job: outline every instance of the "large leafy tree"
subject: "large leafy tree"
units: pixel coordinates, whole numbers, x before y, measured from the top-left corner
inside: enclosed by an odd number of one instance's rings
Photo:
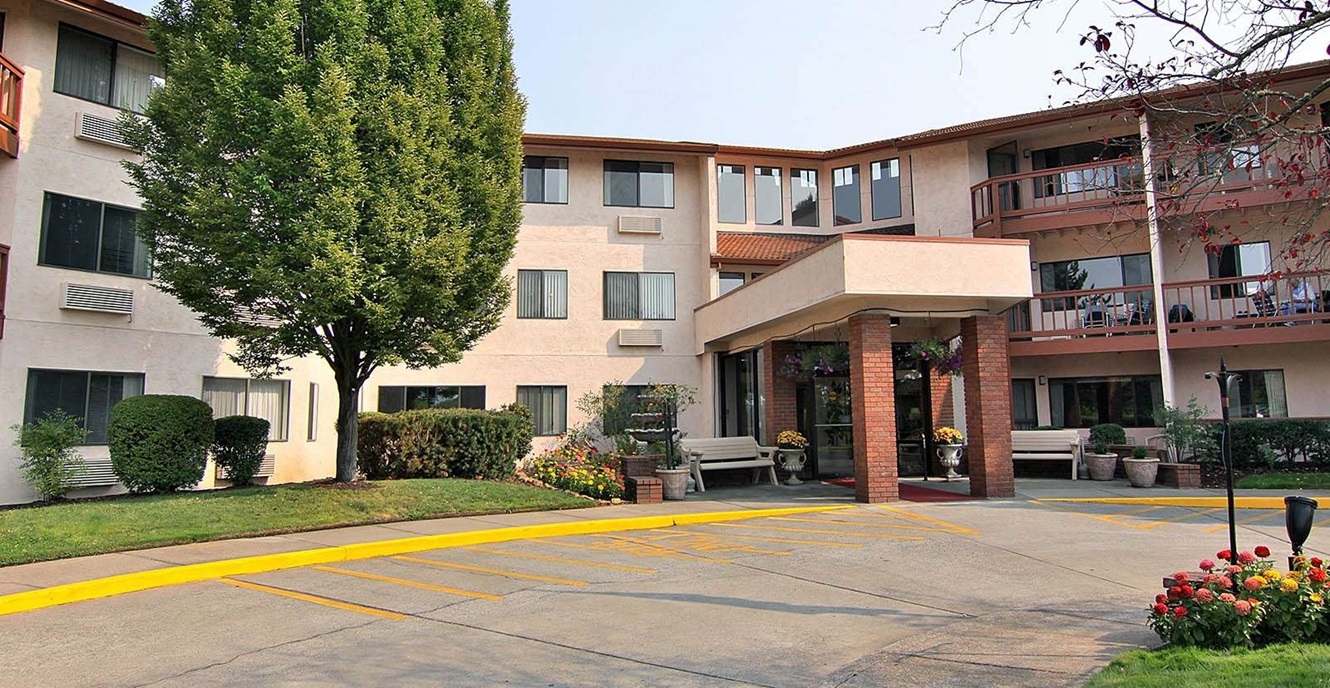
[[[169,77],[151,98],[142,121],[122,122],[142,161],[125,165],[144,203],[138,229],[151,250],[160,287],[191,309],[214,336],[235,340],[234,360],[257,376],[278,373],[293,357],[318,356],[332,368],[338,389],[337,480],[354,479],[358,392],[379,366],[433,367],[454,361],[497,325],[510,293],[502,269],[510,259],[521,217],[521,133],[526,105],[516,88],[507,0],[163,0],[148,29]]]

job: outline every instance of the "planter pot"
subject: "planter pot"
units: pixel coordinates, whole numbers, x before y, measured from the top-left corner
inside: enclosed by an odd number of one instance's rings
[[[669,469],[657,468],[654,473],[662,482],[662,497],[667,500],[681,500],[685,498],[688,478],[691,471],[687,468]]]
[[[1085,456],[1089,469],[1090,476],[1091,480],[1105,481],[1113,479],[1119,457],[1115,454],[1105,454],[1087,453]]]
[[[1133,458],[1124,458],[1123,461],[1129,482],[1134,487],[1148,488],[1154,486],[1160,461],[1156,458],[1137,459]]]
[[[958,479],[962,477],[955,471],[956,467],[960,465],[960,455],[964,445],[958,444],[937,445],[936,450],[940,464],[946,471],[943,477],[949,482],[954,479]]]
[[[796,448],[779,448],[778,451],[780,464],[783,469],[789,472],[790,476],[785,482],[786,485],[797,485],[802,483],[798,476],[805,464],[805,458],[804,449]]]

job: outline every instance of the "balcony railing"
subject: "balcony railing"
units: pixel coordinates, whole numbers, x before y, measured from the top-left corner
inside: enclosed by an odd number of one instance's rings
[[[23,71],[20,67],[4,55],[0,53],[0,150],[12,157],[17,157],[19,148],[19,131],[22,93]]]
[[[1327,310],[1330,299],[1330,273],[1318,271],[1277,275],[1259,275],[1170,283],[1164,284],[1164,298],[1171,330],[1228,330],[1264,327],[1318,324],[1330,319]]]
[[[1055,292],[1038,294],[1026,307],[1019,307],[1009,311],[1009,333],[1012,341],[1061,340],[1119,335],[1155,333],[1153,297],[1150,285],[1136,285],[1128,287]]]

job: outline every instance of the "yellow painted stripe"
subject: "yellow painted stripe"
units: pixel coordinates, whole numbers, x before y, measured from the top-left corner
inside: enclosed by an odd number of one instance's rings
[[[502,600],[501,596],[487,593],[431,584],[422,582],[341,568],[319,565],[310,567],[315,570],[380,582],[384,582],[431,591],[492,601]]]
[[[903,518],[922,521],[943,527],[957,534],[981,535],[981,532],[975,530],[939,519],[926,516],[899,508],[888,506],[881,506],[877,508]]]
[[[632,556],[647,556],[640,553],[617,548],[611,544],[601,545],[593,545],[547,540],[540,543],[561,547],[619,554],[626,554]],[[641,545],[659,552],[649,556],[657,556],[666,558],[685,559],[697,558],[711,560],[711,558],[684,552],[678,552],[640,541]],[[606,535],[599,535],[596,537],[615,537]],[[713,560],[725,563],[729,563],[724,560]]]
[[[1269,511],[1259,515],[1246,518],[1235,521],[1233,525],[1246,525],[1278,517],[1282,515],[1282,511]],[[1228,522],[1217,524],[1203,529],[1202,532],[1218,532],[1228,529]]]
[[[853,532],[821,529],[759,525],[743,523],[718,523],[716,527],[723,527],[766,530],[786,532],[832,535],[844,537],[860,537],[878,539],[893,539],[898,540],[921,541],[925,539],[924,537],[876,533]]]
[[[625,542],[654,549],[669,555],[677,555],[687,559],[697,559],[715,563],[728,564],[733,563],[726,559],[672,549],[638,538],[616,535],[603,535],[599,536],[621,542]],[[748,553],[777,554],[788,554],[785,552],[779,552],[751,549]],[[684,531],[668,531],[672,534],[685,535],[698,535]]]
[[[899,530],[897,529],[937,532],[950,530],[944,528],[929,526],[908,525],[895,523],[864,521],[848,521],[836,519],[827,519],[792,517],[775,517],[768,519],[774,521],[807,523],[827,525],[833,524],[838,525],[844,525],[861,528],[884,529]]]
[[[693,550],[708,551],[714,550],[742,554],[759,554],[779,556],[788,556],[792,552],[762,549],[748,545],[737,545],[724,539],[707,534],[701,535],[687,532],[664,531],[648,537],[650,541],[659,541],[677,539],[682,541],[679,546]],[[608,536],[612,537],[628,539],[624,536]],[[716,561],[730,562],[722,559]]]
[[[587,581],[558,578],[525,573],[460,564],[409,556],[396,556],[395,560],[483,574],[494,575],[510,578],[574,586],[587,586]]]
[[[806,540],[782,538],[776,538],[727,534],[720,535],[690,531],[672,531],[685,534],[728,539],[735,539],[795,544],[817,545],[835,547],[861,548],[862,544]]]
[[[1153,528],[1172,523],[1177,523],[1198,516],[1206,516],[1215,512],[1224,510],[1216,507],[1199,511],[1193,511],[1176,516],[1163,519],[1152,519],[1151,523],[1146,525],[1147,528]]]
[[[118,575],[0,596],[0,616],[151,589],[229,577],[316,565],[414,553],[431,550],[543,538],[665,528],[676,525],[717,522],[855,508],[851,505],[820,506],[641,517],[622,519],[581,520],[559,523],[412,537],[192,564]]]
[[[1067,506],[1035,500],[1035,503],[1041,506],[1074,515],[1112,524],[1122,527],[1143,530],[1151,528],[1153,526],[1128,523],[1116,520],[1116,515],[1095,514],[1079,511]]]
[[[304,593],[228,578],[221,578],[220,582],[238,587],[267,593],[338,609],[394,620],[406,619],[406,615],[386,610],[349,603],[325,597]]]
[[[1225,508],[1227,504],[1227,497],[1106,497],[1104,498],[1053,498],[1034,501],[1052,502],[1119,504],[1146,504],[1160,506],[1203,508]],[[1249,497],[1235,497],[1235,509],[1284,509],[1283,497]],[[1305,495],[1324,502],[1330,502],[1330,495]]]
[[[658,573],[657,569],[570,558],[481,547],[472,547],[468,550],[479,552],[565,564],[576,565],[639,573],[651,574]]]

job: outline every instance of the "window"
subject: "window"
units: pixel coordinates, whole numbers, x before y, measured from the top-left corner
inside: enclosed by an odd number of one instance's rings
[[[781,168],[775,167],[755,167],[754,171],[755,199],[755,216],[756,224],[763,225],[783,225],[783,213]]]
[[[269,441],[286,441],[288,437],[290,385],[288,380],[208,377],[204,376],[202,400],[212,408],[215,418],[237,415],[245,415],[265,419],[270,423]]]
[[[1041,291],[1045,293],[1054,292],[1100,289],[1110,290],[1125,286],[1148,285],[1152,283],[1152,273],[1148,254],[1132,254],[1123,256],[1116,256],[1044,263],[1040,264]],[[1111,300],[1111,305],[1121,305],[1124,301],[1136,306],[1142,312],[1147,311],[1151,301],[1151,290],[1135,292],[1106,294],[1096,300],[1088,297],[1042,299],[1042,306],[1045,311],[1060,310],[1072,310],[1096,303],[1101,303],[1106,299]]]
[[[0,339],[3,338],[5,318],[5,303],[9,262],[9,247],[0,243]]]
[[[872,206],[872,216],[875,221],[902,217],[899,158],[871,163],[870,167]]]
[[[162,83],[162,70],[155,55],[61,23],[59,28],[54,85],[54,92],[141,113],[152,90]]]
[[[854,165],[833,170],[833,209],[835,225],[855,224],[862,222],[862,213],[859,182],[859,165]]]
[[[518,270],[518,294],[517,317],[521,319],[567,319],[567,271],[557,270]]]
[[[1271,266],[1269,242],[1256,242],[1252,243],[1224,245],[1218,254],[1207,253],[1210,279],[1263,276],[1269,272]],[[1260,289],[1260,280],[1250,282],[1217,285],[1211,288],[1211,298],[1229,298],[1255,295]]]
[[[1013,430],[1034,430],[1038,425],[1035,392],[1035,379],[1012,379],[1012,397]]]
[[[1116,423],[1125,427],[1154,427],[1154,412],[1163,404],[1162,383],[1160,375],[1146,376],[1048,379],[1050,399],[1051,423],[1055,427],[1074,428],[1088,428],[1101,423]]]
[[[564,157],[524,156],[522,174],[524,202],[531,203],[564,204],[568,203],[568,159]]]
[[[675,316],[674,273],[604,272],[604,320],[673,320]]]
[[[550,436],[563,434],[567,429],[567,386],[517,386],[517,403],[526,406],[532,411],[536,436]]]
[[[674,167],[673,163],[621,161],[605,160],[604,165],[604,206],[674,208]]]
[[[743,436],[762,437],[762,396],[761,391],[762,369],[762,353],[760,349],[738,354],[717,354],[718,395],[720,404],[720,436],[725,437]]]
[[[405,410],[413,410],[435,408],[454,408],[485,409],[485,386],[379,386],[378,411],[384,413],[393,413]]]
[[[54,411],[62,411],[78,419],[87,433],[83,445],[107,445],[107,426],[111,409],[117,403],[126,398],[143,394],[145,377],[140,373],[110,373],[96,372],[28,369],[24,423],[36,421]]]
[[[44,198],[39,263],[44,265],[144,277],[150,277],[149,261],[146,248],[136,233],[137,211],[47,192]]]
[[[1034,188],[1035,198],[1043,198],[1066,194],[1128,186],[1134,189],[1144,188],[1140,164],[1132,160],[1118,164],[1108,164],[1045,175],[1036,178]],[[1119,161],[1123,158],[1138,156],[1140,151],[1140,141],[1138,136],[1126,136],[1112,139],[1079,143],[1032,151],[1030,156],[1033,170],[1039,170],[1084,165],[1100,161]]]
[[[743,166],[729,165],[718,165],[718,220],[723,223],[746,223],[745,171]]]
[[[307,441],[317,441],[318,429],[319,403],[319,387],[317,383],[310,382],[309,385],[309,399],[307,423]]]
[[[720,286],[719,294],[723,295],[732,291],[745,283],[745,273],[741,272],[722,272],[719,274]]]
[[[1242,143],[1252,137],[1244,131],[1241,123],[1234,122],[1224,125],[1214,122],[1196,124],[1195,134],[1200,151],[1198,157],[1198,168],[1201,176],[1218,176],[1221,184],[1230,184],[1255,180],[1261,177],[1262,160],[1260,146],[1254,143]]]
[[[1285,389],[1283,370],[1244,370],[1235,372],[1238,376],[1234,394],[1230,396],[1229,410],[1232,417],[1245,418],[1288,418],[1287,399]]]
[[[817,170],[797,169],[791,169],[791,192],[792,226],[811,227],[819,227],[818,194]]]

